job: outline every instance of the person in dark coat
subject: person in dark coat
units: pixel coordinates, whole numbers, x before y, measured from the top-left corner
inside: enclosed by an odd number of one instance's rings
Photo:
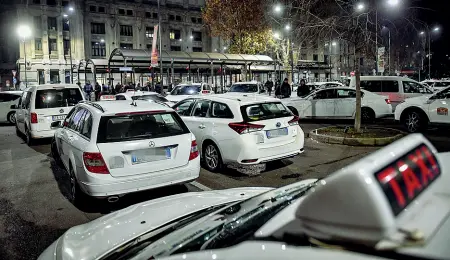
[[[102,89],[99,83],[97,81],[95,84],[95,101],[99,101],[101,90],[102,92]]]
[[[288,80],[289,79],[285,78],[281,86],[281,94],[282,98],[289,98],[291,95],[291,88],[288,82]]]
[[[272,91],[273,87],[273,83],[271,79],[267,79],[269,80],[265,83],[265,86],[268,92],[269,96],[271,96]]]
[[[300,84],[297,89],[297,96],[300,97],[304,97],[310,93],[309,87],[306,84],[305,80],[303,79],[301,79]]]

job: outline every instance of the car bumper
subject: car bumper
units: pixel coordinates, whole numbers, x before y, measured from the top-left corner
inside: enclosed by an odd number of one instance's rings
[[[298,127],[296,136],[289,141],[285,141],[280,143],[264,147],[264,144],[256,144],[254,139],[249,138],[245,140],[238,138],[220,143],[221,151],[223,158],[222,158],[225,164],[251,165],[259,164],[293,157],[304,152],[304,133],[300,127]],[[247,162],[244,160],[254,160],[256,161]],[[241,147],[237,152],[236,147]]]
[[[186,166],[154,173],[142,174],[138,176],[115,178],[110,175],[98,175],[98,179],[91,173],[88,177],[89,181],[81,180],[79,184],[82,190],[87,194],[94,197],[104,197],[114,195],[123,195],[129,193],[152,189],[167,186],[191,182],[199,177],[200,167],[200,159],[198,158],[189,162]]]
[[[33,131],[33,129],[30,133],[32,138],[34,139],[38,139],[51,138],[54,136],[55,130],[37,131]]]

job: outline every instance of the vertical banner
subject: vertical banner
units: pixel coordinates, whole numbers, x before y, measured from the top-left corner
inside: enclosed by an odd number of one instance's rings
[[[152,47],[151,58],[151,66],[154,67],[158,67],[158,51],[156,47],[157,45],[158,34],[159,26],[157,25],[154,26],[153,37]]]
[[[385,47],[379,47],[377,53],[377,58],[378,62],[377,67],[378,73],[384,73],[385,69],[385,51],[386,53]]]

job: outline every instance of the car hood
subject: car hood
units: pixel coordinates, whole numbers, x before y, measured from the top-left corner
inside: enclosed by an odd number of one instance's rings
[[[425,103],[432,95],[428,94],[429,95],[423,95],[415,97],[413,97],[405,99],[405,103],[412,104],[421,105]]]
[[[173,102],[178,102],[191,97],[196,96],[197,95],[167,95],[165,98],[170,101]]]
[[[104,216],[85,224],[73,227],[66,231],[61,237],[42,253],[39,259],[62,259],[66,260],[79,259],[95,259],[124,243],[143,234],[181,217],[191,214],[205,208],[226,203],[237,201],[249,198],[270,190],[273,188],[246,188],[184,193],[140,203]]]

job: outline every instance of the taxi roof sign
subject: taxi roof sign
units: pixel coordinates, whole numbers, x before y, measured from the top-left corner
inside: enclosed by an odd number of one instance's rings
[[[441,222],[450,212],[450,203],[446,200],[437,198],[436,188],[442,175],[438,159],[435,155],[437,151],[420,133],[406,137],[340,170],[326,179],[320,181],[316,187],[311,189],[310,193],[299,206],[296,212],[296,217],[303,233],[319,239],[356,243],[385,249],[395,247],[400,247],[411,240],[424,241],[432,234]],[[434,223],[429,223],[432,218]]]

